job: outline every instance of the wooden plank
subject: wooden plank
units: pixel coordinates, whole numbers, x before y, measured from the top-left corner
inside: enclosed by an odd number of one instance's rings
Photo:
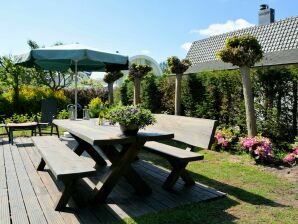
[[[149,141],[158,140],[162,140],[169,139],[175,137],[172,131],[168,132],[154,129],[154,130],[149,129],[144,130],[140,130],[137,136],[124,136],[121,132],[119,126],[107,125],[101,126],[97,124],[97,119],[70,121],[72,120],[58,120],[54,119],[53,123],[63,128],[69,132],[73,135],[85,141],[92,145],[110,145],[130,143],[136,141],[136,137],[143,141],[151,140]]]
[[[106,161],[105,160],[98,152],[93,146],[81,139],[75,136],[74,137],[75,139],[78,143],[78,145],[74,151],[76,154],[80,156],[85,150],[95,162],[96,160],[97,165],[99,165],[103,166],[107,165]]]
[[[97,119],[83,120],[77,120],[73,121],[64,119],[65,120],[60,120],[54,119],[53,122],[56,125],[66,130],[72,134],[85,141],[92,145],[99,144],[99,143],[104,144],[116,144],[120,143],[127,142],[127,143],[135,141],[135,137],[131,136],[122,136],[119,127],[111,126],[99,126],[97,123]]]
[[[120,181],[118,186],[122,191],[121,193],[121,191],[117,194],[124,195],[132,201],[130,202],[134,204],[138,207],[145,209],[144,215],[145,214],[149,212],[157,212],[168,209],[169,207],[166,203],[162,203],[163,199],[159,197],[156,197],[156,192],[154,191],[153,190],[151,195],[146,197],[141,197],[135,194],[135,192],[133,189],[126,181],[122,180],[123,181]],[[118,188],[115,188],[116,192]]]
[[[41,207],[46,218],[48,222],[48,223],[57,224],[63,224],[65,223],[60,213],[54,210],[53,207],[54,204],[50,196],[48,191],[37,172],[35,167],[29,155],[30,153],[31,155],[35,154],[29,145],[33,142],[28,142],[28,139],[24,138],[20,138],[21,143],[22,142],[24,150],[18,149],[20,150],[20,154],[24,164],[26,172],[27,172],[38,200]],[[37,157],[37,164],[39,159]],[[39,172],[42,173],[46,173],[44,172]],[[36,155],[33,156],[36,157]]]
[[[3,144],[4,154],[5,165],[6,171],[7,183],[9,199],[10,208],[11,216],[12,223],[19,224],[17,223],[24,224],[29,223],[29,222],[25,206],[22,195],[17,177],[16,170],[15,170],[13,158],[11,154],[11,150],[9,144],[5,144],[4,146]]]
[[[21,148],[17,148],[16,146],[10,146],[17,175],[20,186],[21,191],[26,208],[27,214],[29,218],[30,223],[42,224],[47,222],[40,206],[32,186],[30,180],[26,171],[19,153],[19,150],[25,150]]]
[[[205,157],[202,155],[194,152],[186,151],[186,150],[175,147],[161,143],[152,141],[153,142],[146,142],[144,146],[145,146],[144,149],[151,152],[156,153],[165,157],[176,158],[182,161],[189,162],[187,161],[192,161],[201,160]]]
[[[68,212],[62,212],[60,213],[67,224],[68,223],[99,223],[100,220],[91,212],[89,208],[84,207],[80,208],[78,208],[75,202],[71,199],[68,202],[69,208],[68,206],[65,210]],[[60,197],[60,193],[64,188],[64,184],[63,186],[62,182],[53,180],[50,175],[46,172],[39,172],[39,174],[44,184],[49,192],[51,197],[53,201],[55,201]],[[37,159],[32,159],[37,162],[38,160],[38,154],[34,153],[33,152],[35,148],[30,148],[32,149],[31,154],[32,158],[37,157]],[[92,162],[90,165],[90,163],[87,165],[92,166]],[[30,139],[26,139],[27,142]],[[65,142],[62,143],[65,144]]]
[[[194,186],[189,187],[189,189],[191,189],[197,192],[201,192],[199,193],[205,192],[203,193],[209,196],[212,197],[224,196],[226,194],[215,189],[209,187],[200,183],[196,182]],[[164,177],[164,180],[168,175],[170,173],[163,168],[159,167],[158,168],[149,163],[145,161],[141,161],[141,162],[134,165],[139,166],[143,166],[147,169],[152,171],[151,172],[154,176],[155,172]],[[180,179],[179,178],[176,184],[176,187],[184,187],[184,184],[182,180]]]
[[[10,224],[9,202],[8,197],[8,193],[5,168],[4,155],[4,151],[3,144],[4,143],[0,142],[0,223],[3,224]]]
[[[120,177],[124,174],[127,169],[134,160],[145,142],[135,142],[137,143],[129,144],[129,146],[117,163],[113,163],[113,164],[109,170],[107,171],[103,177],[102,184],[98,184],[94,190],[94,197],[93,202],[96,203],[100,203],[104,202],[107,197],[114,187],[118,182]]]
[[[60,180],[67,177],[71,176],[71,178],[76,178],[90,176],[95,174],[96,170],[92,167],[87,164],[86,161],[76,154],[71,150],[63,143],[56,137],[52,136],[40,136],[36,137],[32,137],[33,142],[40,153],[42,157],[56,178]]]
[[[152,128],[157,128],[157,129],[169,132],[174,132],[175,136],[174,139],[180,141],[187,143],[187,144],[203,148],[208,148],[209,150],[213,142],[213,138],[217,124],[216,120],[203,119],[197,118],[180,116],[172,115],[159,114],[155,114],[155,116],[157,121]]]

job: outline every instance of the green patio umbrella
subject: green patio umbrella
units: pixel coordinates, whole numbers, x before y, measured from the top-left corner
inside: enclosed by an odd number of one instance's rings
[[[62,71],[66,71],[70,68],[75,74],[75,118],[77,118],[77,82],[78,80],[77,75],[78,71],[105,71],[124,70],[128,70],[128,57],[122,55],[103,52],[93,48],[79,44],[72,44],[68,45],[61,45],[45,48],[40,48],[31,50],[30,52],[25,54],[19,55],[15,57],[16,64],[21,65],[27,67],[38,67],[44,70]]]

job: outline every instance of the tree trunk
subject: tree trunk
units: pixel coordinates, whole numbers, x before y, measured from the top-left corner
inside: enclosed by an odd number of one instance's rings
[[[182,74],[176,74],[175,92],[175,115],[181,115],[181,86]]]
[[[13,112],[18,113],[20,113],[19,100],[19,76],[16,74],[14,74],[13,77],[14,77],[14,81],[13,90],[14,90],[13,97],[13,103],[14,109],[15,111]]]
[[[293,108],[292,112],[293,116],[293,135],[296,136],[297,134],[297,108],[298,104],[297,106],[298,95],[297,80],[294,79],[293,82]]]
[[[252,89],[250,75],[250,68],[246,66],[242,66],[244,67],[240,67],[240,72],[242,77],[243,89],[243,93],[245,102],[246,118],[246,122],[247,126],[248,134],[249,137],[253,137],[257,135],[257,130],[255,113],[254,106],[254,102]]]
[[[140,79],[138,78],[134,78],[134,105],[138,105],[140,102]]]
[[[113,88],[113,86],[114,82],[110,82],[109,84],[108,82],[108,95],[109,105],[115,104],[114,103]]]

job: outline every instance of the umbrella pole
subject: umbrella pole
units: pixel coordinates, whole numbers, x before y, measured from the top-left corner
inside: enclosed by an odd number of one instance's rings
[[[77,118],[77,108],[78,104],[77,93],[77,88],[78,76],[78,72],[77,68],[78,62],[77,60],[73,61],[75,62],[75,121]]]

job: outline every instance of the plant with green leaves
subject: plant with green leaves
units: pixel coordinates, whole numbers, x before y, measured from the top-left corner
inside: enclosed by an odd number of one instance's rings
[[[68,119],[69,117],[69,112],[65,109],[64,109],[60,111],[59,112],[57,116],[57,119]]]
[[[25,83],[29,83],[30,78],[26,73],[26,69],[20,66],[15,65],[12,57],[10,55],[9,57],[3,56],[5,57],[0,57],[0,81],[4,83],[7,87],[12,88],[13,92],[13,101],[12,99],[13,104],[13,108],[15,112],[19,112],[20,105],[19,100],[19,94],[21,85]]]
[[[110,71],[112,72],[107,72],[104,76],[103,80],[108,84],[108,88],[109,96],[108,94],[109,99],[109,103],[111,106],[114,102],[113,85],[116,80],[117,80],[124,76],[123,72],[119,71]]]
[[[100,116],[102,115],[100,114],[105,114],[105,113],[107,109],[108,104],[107,100],[106,102],[103,101],[98,97],[94,98],[93,98],[88,105],[89,109],[89,114],[91,118],[96,118]]]
[[[172,73],[176,74],[175,94],[175,115],[181,115],[181,82],[183,73],[191,66],[191,62],[189,60],[185,59],[181,60],[175,56],[174,56],[167,58],[168,68],[170,73]]]
[[[235,36],[231,38],[227,38],[226,42],[223,49],[217,52],[217,57],[225,62],[231,63],[235,66],[239,66],[240,71],[242,79],[244,99],[245,103],[246,113],[246,119],[248,134],[249,137],[253,137],[257,135],[257,129],[255,112],[254,107],[254,101],[252,88],[250,76],[250,67],[254,66],[254,64],[260,61],[263,57],[263,53],[262,48],[257,39],[250,35],[244,35],[239,37]]]
[[[145,65],[137,64],[133,63],[130,67],[129,69],[129,73],[128,73],[130,80],[131,78],[134,82],[134,105],[136,105],[140,103],[140,83],[143,77],[147,75],[152,69],[149,65]]]
[[[23,123],[36,121],[36,119],[39,119],[39,121],[41,117],[41,113],[36,113],[38,114],[34,114],[31,116],[27,114],[14,114],[10,117],[5,119],[5,122],[8,123]]]
[[[123,126],[128,127],[132,127],[130,126],[136,127],[139,129],[145,128],[146,126],[154,124],[156,120],[153,114],[147,109],[145,109],[139,106],[117,106],[109,111],[106,117],[111,122],[109,123],[114,124],[118,123]]]

